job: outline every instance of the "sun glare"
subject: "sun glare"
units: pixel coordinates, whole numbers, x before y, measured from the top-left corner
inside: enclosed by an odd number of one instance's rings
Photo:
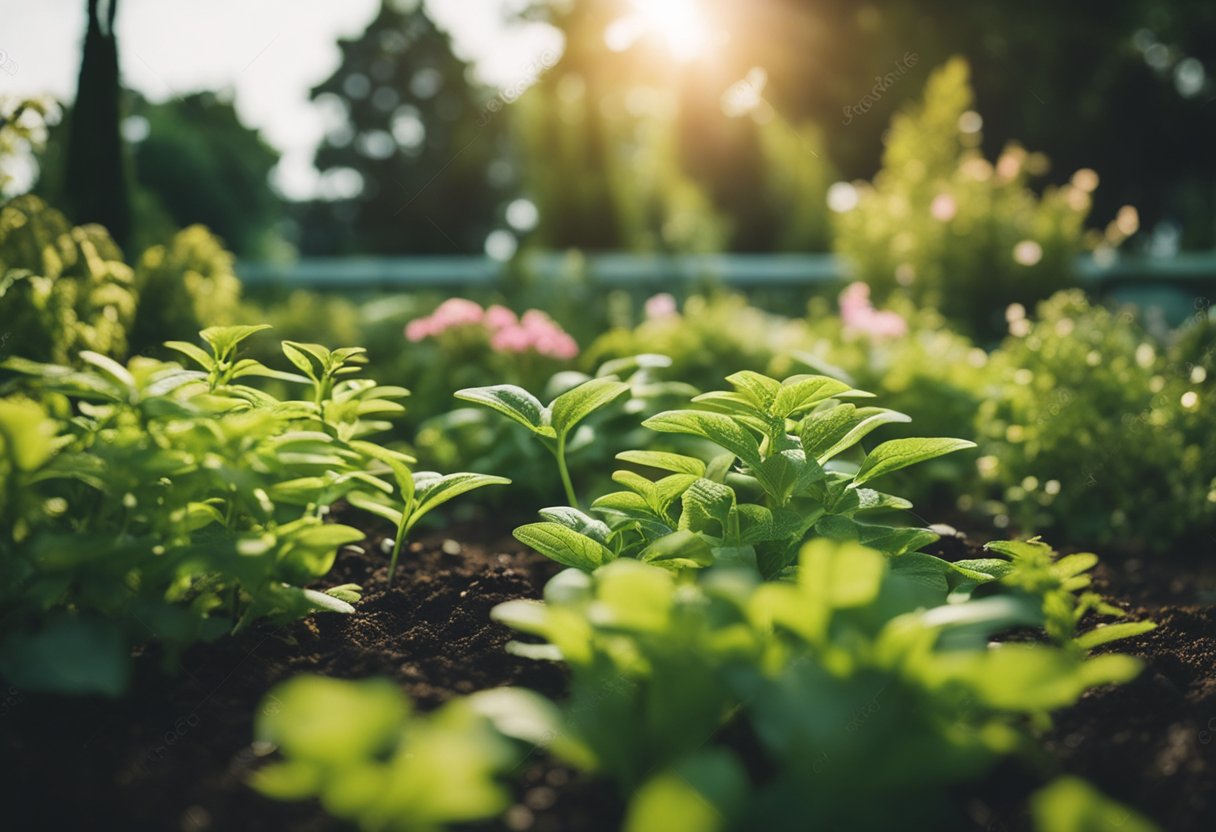
[[[633,13],[615,24],[608,34],[609,44],[615,48],[625,48],[640,37],[654,37],[661,40],[674,58],[683,61],[690,61],[704,54],[712,42],[711,29],[701,0],[632,0]]]

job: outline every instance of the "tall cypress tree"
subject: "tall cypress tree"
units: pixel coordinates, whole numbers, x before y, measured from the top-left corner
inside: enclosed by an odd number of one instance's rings
[[[132,225],[127,164],[120,129],[120,93],[117,45],[113,27],[119,0],[108,0],[103,13],[99,0],[87,0],[87,25],[76,99],[70,118],[64,176],[61,186],[61,205],[76,223],[97,223],[103,225],[120,246],[126,246],[131,239]]]

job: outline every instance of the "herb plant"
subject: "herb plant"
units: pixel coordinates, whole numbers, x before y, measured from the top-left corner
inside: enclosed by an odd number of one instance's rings
[[[0,602],[3,608],[0,672],[18,687],[117,694],[125,686],[133,644],[159,643],[169,664],[190,643],[243,629],[258,619],[287,620],[318,611],[351,612],[360,587],[310,588],[328,574],[340,546],[365,538],[361,530],[324,521],[330,505],[352,493],[391,495],[411,459],[373,441],[403,409],[398,401],[406,392],[358,378],[360,350],[330,350],[311,344],[284,344],[285,353],[305,375],[275,370],[239,355],[240,344],[264,327],[206,329],[200,336],[208,349],[180,341],[167,345],[188,357],[198,369],[138,357],[123,365],[94,351],[79,353],[84,370],[11,358],[1,366],[18,377],[7,386],[21,391],[0,399],[0,434],[6,461],[0,465]],[[435,484],[419,474],[424,486],[407,477],[412,500],[404,511],[414,518],[472,485]],[[301,399],[279,399],[248,383],[257,377],[306,388]]]
[[[872,481],[908,466],[973,446],[970,441],[941,438],[907,438],[880,443],[862,457],[857,443],[883,424],[909,421],[903,413],[845,401],[870,395],[829,377],[801,375],[781,381],[745,370],[727,378],[734,390],[706,393],[693,399],[702,409],[663,412],[643,422],[652,431],[697,439],[709,450],[709,463],[693,456],[662,451],[628,451],[617,456],[623,462],[664,472],[656,481],[629,470],[618,471],[613,478],[627,489],[599,497],[591,508],[605,519],[595,519],[572,507],[542,510],[543,521],[516,529],[516,538],[563,564],[591,571],[624,555],[679,569],[728,562],[749,564],[767,576],[776,576],[792,564],[803,541],[812,536],[859,540],[896,557],[912,553],[938,538],[931,530],[861,522],[857,515],[911,508],[906,500],[867,487]]]
[[[543,601],[512,601],[495,609],[495,618],[543,642],[511,645],[514,652],[540,659],[561,659],[572,669],[571,693],[554,752],[615,782],[631,800],[631,828],[651,828],[689,788],[720,817],[708,829],[832,827],[881,828],[899,822],[943,828],[955,810],[946,793],[949,786],[980,778],[998,759],[1033,748],[1033,728],[1093,686],[1131,679],[1140,669],[1137,660],[1119,655],[1090,656],[1062,646],[992,642],[992,636],[1025,621],[1025,605],[1015,596],[947,600],[944,588],[927,606],[921,576],[894,568],[899,561],[857,544],[818,540],[803,547],[796,581],[762,582],[748,570],[712,570],[696,583],[682,580],[670,571],[631,560],[616,561],[590,574],[570,569],[551,580]],[[736,749],[740,737],[750,750],[746,761]],[[767,773],[762,778],[749,775],[749,765]]]
[[[528,429],[555,457],[562,484],[570,505],[577,506],[578,502],[570,476],[567,460],[567,446],[576,427],[591,414],[613,402],[629,390],[629,386],[614,375],[590,379],[556,397],[547,406],[528,391],[514,385],[502,385],[462,389],[455,394],[457,398],[487,407]]]

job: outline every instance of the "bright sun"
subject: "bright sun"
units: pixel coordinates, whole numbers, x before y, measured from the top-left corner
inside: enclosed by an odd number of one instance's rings
[[[683,61],[690,61],[704,54],[711,43],[711,30],[701,0],[630,0],[634,11],[611,25],[605,35],[609,47],[622,52],[643,37],[660,38],[674,58]]]

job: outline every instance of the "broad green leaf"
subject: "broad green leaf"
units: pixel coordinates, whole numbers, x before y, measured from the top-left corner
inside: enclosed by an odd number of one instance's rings
[[[850,386],[838,380],[822,376],[796,376],[784,381],[780,386],[771,407],[771,413],[780,418],[788,418],[806,410],[825,400],[850,392]]]
[[[807,458],[815,458],[822,464],[855,444],[876,428],[885,424],[911,421],[910,417],[892,410],[874,407],[859,408],[849,403],[808,415],[801,424],[800,435]]]
[[[134,377],[128,370],[120,364],[107,356],[91,351],[80,351],[79,356],[82,361],[95,367],[126,389],[133,390],[137,387]]]
[[[566,566],[592,571],[615,559],[612,551],[599,542],[558,523],[552,522],[541,522],[518,527],[514,532],[516,539],[540,553]]]
[[[504,384],[486,387],[461,389],[455,393],[455,398],[483,405],[504,415],[534,432],[543,436],[556,436],[555,431],[549,424],[549,412],[531,393],[515,385]]]
[[[269,704],[261,708],[255,721],[255,735],[258,740],[275,744],[289,757],[330,766],[366,759],[392,749],[398,741],[402,724],[410,711],[409,704],[393,682],[377,679],[349,682],[317,676],[298,676],[274,688]]]
[[[292,342],[284,341],[281,345],[281,349],[290,362],[305,374],[309,379],[316,380],[317,376],[316,370],[312,362],[307,355],[303,352]]]
[[[947,438],[907,438],[887,441],[874,448],[867,457],[853,480],[853,485],[857,486],[883,475],[896,471],[911,465],[961,450],[975,447],[975,443],[966,440]]]
[[[699,477],[705,475],[706,467],[704,462],[694,457],[674,453],[654,451],[625,451],[615,456],[619,460],[637,465],[655,468],[676,473],[692,474]]]
[[[415,505],[410,514],[409,523],[411,527],[423,516],[439,506],[461,495],[485,486],[510,484],[510,480],[506,478],[476,473],[458,473],[442,475],[432,472],[418,472],[413,475],[415,490],[414,495]]]
[[[401,511],[380,501],[380,499],[368,494],[358,491],[353,491],[346,495],[347,501],[356,508],[363,510],[387,520],[395,527],[399,527],[404,519]]]
[[[335,596],[307,588],[302,590],[304,597],[315,606],[316,610],[347,614],[353,614],[356,610],[350,603]]]
[[[559,437],[569,433],[575,426],[592,413],[610,403],[629,390],[629,386],[614,377],[593,379],[557,397],[551,404],[551,424]]]
[[[751,371],[741,371],[726,377],[726,381],[736,388],[756,409],[763,413],[768,413],[782,385],[776,379]]]
[[[734,509],[736,498],[734,491],[728,486],[705,479],[697,479],[682,494],[682,510],[679,528],[696,532],[705,532],[724,539],[731,533],[731,514]],[[711,524],[717,524],[718,528],[711,528]]]
[[[686,410],[664,412],[644,421],[644,426],[658,432],[682,434],[696,436],[706,439],[731,452],[750,467],[758,467],[762,461],[758,441],[754,434],[741,427],[729,416],[716,413]]]
[[[165,342],[164,346],[180,353],[188,357],[208,371],[212,370],[215,366],[215,360],[213,356],[193,343],[178,341]]]
[[[553,507],[540,510],[539,514],[544,520],[560,524],[580,534],[587,536],[604,545],[608,544],[611,531],[607,525],[601,521],[589,516],[577,509],[570,507]]]
[[[259,325],[246,325],[211,327],[200,331],[200,337],[211,346],[217,356],[226,357],[243,341],[254,334],[272,328],[268,323]]]
[[[658,565],[684,568],[710,566],[714,561],[714,554],[708,542],[698,534],[685,528],[655,540],[643,549],[637,558],[641,561]]]

